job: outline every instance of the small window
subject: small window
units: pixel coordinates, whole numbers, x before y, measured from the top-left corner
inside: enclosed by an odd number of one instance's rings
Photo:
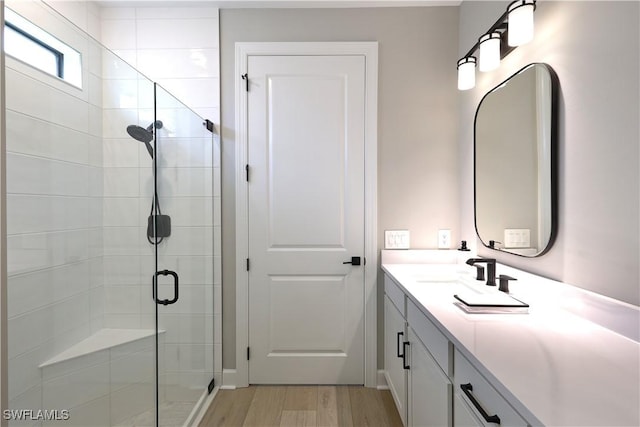
[[[82,87],[81,68],[81,57],[80,53],[9,9],[5,8],[5,22],[4,35],[5,53],[40,70],[59,78],[80,88]]]

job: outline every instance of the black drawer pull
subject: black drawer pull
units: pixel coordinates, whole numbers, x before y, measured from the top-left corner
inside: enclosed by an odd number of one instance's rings
[[[402,359],[403,355],[402,353],[401,355],[401,351],[400,346],[401,348],[400,340],[401,342],[400,338],[404,335],[403,332],[398,332],[397,335],[397,357]]]
[[[497,415],[493,415],[489,416],[480,404],[475,398],[471,392],[473,391],[473,386],[469,383],[465,384],[461,384],[460,387],[464,393],[483,417],[485,421],[491,423],[500,424],[500,419]]]
[[[406,341],[408,342],[403,342],[403,353],[402,357],[403,363],[403,367],[405,370],[409,370],[410,368],[410,367],[407,363],[406,359],[408,352],[407,353],[407,348],[410,344],[410,342]]]

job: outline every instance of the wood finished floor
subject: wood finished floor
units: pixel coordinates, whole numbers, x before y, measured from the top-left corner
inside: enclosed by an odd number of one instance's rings
[[[363,426],[388,427],[402,427],[402,423],[389,390],[379,390],[357,386],[252,386],[234,390],[220,390],[200,423],[199,427],[265,427],[269,426],[296,427],[316,426],[331,427],[340,426],[359,427]]]

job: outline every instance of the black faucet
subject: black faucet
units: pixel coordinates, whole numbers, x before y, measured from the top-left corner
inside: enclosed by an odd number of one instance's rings
[[[481,263],[487,263],[487,275],[486,286],[496,286],[496,260],[491,258],[469,258],[465,263],[469,265],[478,267],[478,274],[477,276],[478,280],[483,280],[480,268],[474,264]]]

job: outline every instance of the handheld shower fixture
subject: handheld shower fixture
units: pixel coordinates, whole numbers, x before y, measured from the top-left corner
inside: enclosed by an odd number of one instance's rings
[[[156,120],[155,122],[149,125],[146,129],[141,127],[137,125],[129,125],[127,128],[127,132],[131,137],[140,142],[144,143],[152,159],[153,159],[153,148],[150,143],[153,139],[153,132],[154,124],[156,129],[161,129],[163,125],[162,121]]]

